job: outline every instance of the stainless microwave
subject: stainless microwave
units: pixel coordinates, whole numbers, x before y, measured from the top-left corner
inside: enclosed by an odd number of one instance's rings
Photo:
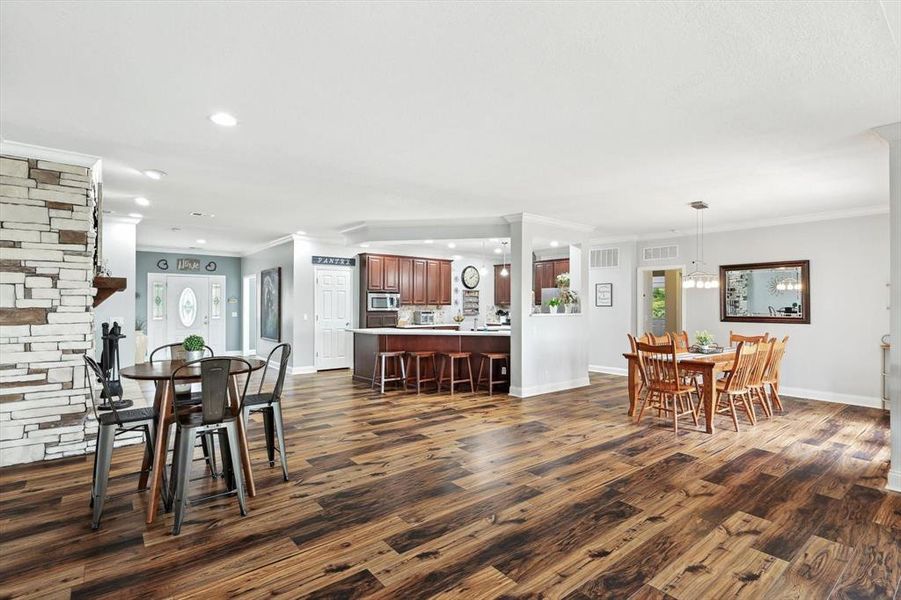
[[[400,294],[396,293],[376,293],[370,292],[368,295],[368,311],[398,311],[400,304]]]

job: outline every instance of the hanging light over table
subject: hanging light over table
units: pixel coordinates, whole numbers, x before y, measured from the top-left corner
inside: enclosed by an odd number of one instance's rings
[[[695,259],[692,263],[694,269],[683,277],[683,288],[690,289],[694,288],[701,289],[713,289],[719,287],[719,279],[718,275],[710,273],[704,270],[705,262],[704,263],[703,230],[703,211],[709,207],[708,204],[702,201],[696,201],[689,205],[696,210],[696,255]]]

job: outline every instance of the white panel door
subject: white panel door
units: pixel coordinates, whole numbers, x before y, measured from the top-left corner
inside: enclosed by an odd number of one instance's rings
[[[351,325],[351,316],[353,308],[352,295],[351,268],[317,268],[316,273],[316,369],[326,369],[349,368],[352,362],[351,334],[348,330]]]
[[[201,335],[209,346],[210,294],[209,277],[175,276],[167,276],[167,338],[166,343],[173,343],[183,341],[188,335]],[[220,352],[224,348],[213,348],[214,352]]]

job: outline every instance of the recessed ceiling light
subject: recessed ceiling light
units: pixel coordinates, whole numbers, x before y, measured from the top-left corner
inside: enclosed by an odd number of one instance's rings
[[[146,197],[136,197],[134,200],[135,203],[140,206],[149,206],[150,202],[149,201]]]
[[[306,232],[302,230],[299,230],[295,232],[298,235],[302,235],[300,236],[306,235]]]
[[[456,248],[456,244],[453,242],[449,242],[447,245],[447,247],[451,249]]]
[[[139,218],[137,219],[143,218],[143,215],[140,213],[129,213],[128,216],[132,218]]]
[[[181,228],[179,227],[172,227],[171,230],[175,232],[180,231],[181,231]]]
[[[238,121],[235,117],[230,114],[223,112],[218,112],[209,116],[209,120],[218,125],[225,127],[233,127],[237,125]]]
[[[206,242],[206,240],[204,239],[197,239],[196,242],[198,244],[205,244]]]
[[[154,180],[159,180],[163,178],[166,174],[164,171],[153,169],[145,170],[142,172],[146,176]]]
[[[495,248],[494,251],[495,254],[500,254],[502,253],[502,249],[498,247],[499,248]]]
[[[366,248],[370,247],[370,244],[366,243],[361,243],[359,247]]]
[[[428,240],[424,240],[424,243],[427,244],[432,244],[433,242],[433,240],[429,239]]]
[[[559,242],[555,240],[554,240],[550,242],[550,246],[553,247],[557,247],[559,246]]]

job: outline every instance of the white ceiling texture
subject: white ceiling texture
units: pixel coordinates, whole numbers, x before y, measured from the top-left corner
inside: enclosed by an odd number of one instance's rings
[[[597,226],[597,237],[691,229],[695,216],[688,202],[709,201],[707,224],[712,227],[827,212],[880,210],[888,203],[887,152],[870,128],[901,119],[901,2],[882,0],[847,2],[657,2],[554,3],[492,2],[443,3],[139,2],[3,2],[0,11],[0,134],[5,139],[102,156],[106,207],[118,213],[140,212],[139,245],[184,248],[204,237],[208,251],[243,251],[297,230],[333,239],[349,224],[372,220],[490,218],[524,211]],[[223,110],[239,118],[238,127],[220,128],[206,118]],[[169,173],[158,183],[140,174],[146,168]],[[133,197],[146,195],[152,205],[136,208]],[[190,217],[191,210],[216,216]]]

